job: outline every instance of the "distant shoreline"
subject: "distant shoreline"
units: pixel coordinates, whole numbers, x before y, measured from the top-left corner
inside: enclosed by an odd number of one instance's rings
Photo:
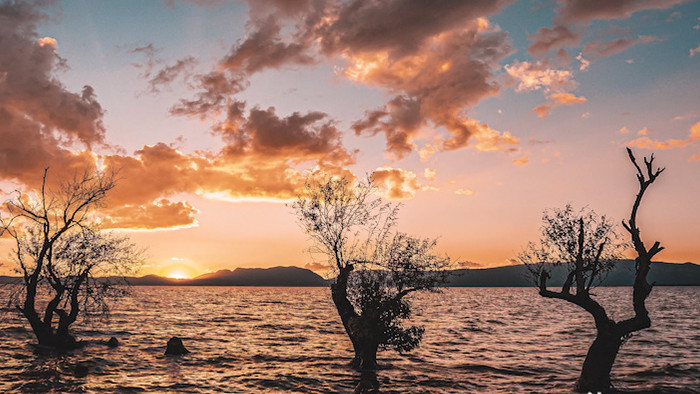
[[[222,270],[190,279],[176,279],[153,275],[148,275],[141,277],[109,277],[105,279],[124,279],[132,286],[192,287],[196,286],[219,287],[327,287],[331,282],[310,270],[298,267],[280,267],[267,268],[237,268],[233,270]],[[521,265],[503,266],[504,267],[464,269],[452,270],[444,287],[503,288],[533,287],[527,267]],[[656,286],[681,286],[685,287],[700,286],[700,265],[692,263],[674,263],[654,262],[648,280]],[[634,279],[634,260],[622,260],[609,274],[600,287],[625,287],[632,286]],[[561,286],[564,280],[565,272],[559,267],[552,267],[550,287]],[[0,284],[21,283],[22,277],[0,276]]]

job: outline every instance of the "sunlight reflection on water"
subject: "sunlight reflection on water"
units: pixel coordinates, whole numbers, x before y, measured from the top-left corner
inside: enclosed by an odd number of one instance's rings
[[[133,296],[114,306],[110,323],[77,326],[77,336],[92,343],[78,351],[61,357],[36,355],[28,344],[33,338],[22,320],[7,312],[0,322],[0,391],[99,391],[143,392],[166,391],[191,392],[351,392],[360,380],[360,374],[346,367],[352,356],[350,344],[339,321],[326,288],[135,287]],[[427,326],[422,347],[406,355],[382,351],[379,360],[383,367],[376,376],[383,393],[521,392],[570,392],[593,336],[593,322],[585,312],[561,301],[542,299],[531,288],[452,288],[438,294],[425,294],[416,299],[416,321]],[[693,392],[700,376],[700,311],[697,306],[700,287],[655,288],[648,302],[654,326],[636,335],[622,348],[613,371],[616,386],[629,389],[659,389],[665,392]],[[600,288],[595,292],[614,318],[626,317],[631,288]],[[172,336],[180,336],[191,353],[181,357],[164,357],[165,342]],[[76,378],[72,372],[79,361],[88,365],[91,371],[86,378]],[[115,335],[123,345],[112,350],[96,342]]]

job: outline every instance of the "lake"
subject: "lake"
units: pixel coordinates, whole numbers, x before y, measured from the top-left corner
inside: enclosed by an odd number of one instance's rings
[[[351,392],[362,377],[346,365],[352,357],[351,348],[326,288],[166,287],[134,287],[132,296],[114,304],[109,323],[82,323],[74,328],[78,338],[92,342],[85,347],[65,356],[38,355],[28,343],[35,340],[23,320],[10,311],[0,317],[0,392],[95,392],[303,392],[308,393]],[[449,288],[438,294],[422,294],[415,299],[416,322],[427,328],[420,348],[404,355],[389,351],[378,354],[381,367],[376,376],[383,393],[470,393],[571,392],[594,332],[593,321],[586,312],[565,302],[541,298],[533,288]],[[647,303],[652,319],[652,327],[635,335],[622,347],[613,371],[614,384],[620,389],[678,393],[699,393],[700,373],[700,287],[655,287]],[[631,287],[596,288],[595,293],[615,320],[629,316],[631,309]],[[164,356],[165,344],[171,336],[180,336],[191,353],[180,357]],[[89,365],[90,373],[82,379],[71,373],[78,363]],[[113,350],[97,342],[116,336],[122,344]]]

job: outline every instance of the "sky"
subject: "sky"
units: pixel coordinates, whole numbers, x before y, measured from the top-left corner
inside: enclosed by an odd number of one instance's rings
[[[667,169],[645,196],[638,220],[644,241],[667,247],[656,257],[664,262],[700,262],[700,2],[677,0],[417,1],[403,0],[322,0],[8,1],[0,0],[0,188],[4,193],[38,187],[44,167],[55,182],[85,167],[119,169],[119,182],[99,214],[103,227],[126,234],[148,253],[141,273],[188,277],[223,269],[293,265],[325,271],[307,252],[310,242],[297,223],[289,203],[301,190],[305,176],[314,171],[363,178],[372,172],[383,197],[402,203],[398,230],[438,240],[438,249],[466,267],[481,268],[513,264],[519,251],[538,237],[542,210],[572,204],[621,220],[627,217],[639,185],[624,148],[630,147],[639,158],[655,153],[656,162]],[[9,273],[10,240],[0,240],[0,273]]]

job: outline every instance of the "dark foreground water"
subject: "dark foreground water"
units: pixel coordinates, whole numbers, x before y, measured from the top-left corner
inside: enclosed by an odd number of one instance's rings
[[[133,296],[115,305],[109,324],[82,325],[75,328],[78,336],[91,342],[87,347],[66,356],[40,355],[28,344],[34,340],[23,321],[8,313],[0,319],[0,392],[304,392],[309,393],[352,392],[361,375],[346,366],[353,353],[325,288],[136,287]],[[471,393],[570,392],[594,332],[592,319],[583,311],[564,302],[542,299],[531,288],[452,288],[440,294],[422,295],[415,303],[420,309],[415,319],[427,328],[421,348],[407,355],[383,351],[379,357],[383,368],[376,374],[383,393]],[[622,347],[613,372],[617,388],[674,393],[700,393],[700,287],[686,288],[655,288],[648,302],[654,326],[634,336]],[[599,288],[596,293],[615,319],[627,316],[632,288]],[[170,336],[181,336],[192,354],[180,357],[164,356],[165,343]],[[115,335],[123,345],[112,350],[97,342]],[[85,378],[74,377],[73,371],[78,363],[88,364],[90,372]]]

